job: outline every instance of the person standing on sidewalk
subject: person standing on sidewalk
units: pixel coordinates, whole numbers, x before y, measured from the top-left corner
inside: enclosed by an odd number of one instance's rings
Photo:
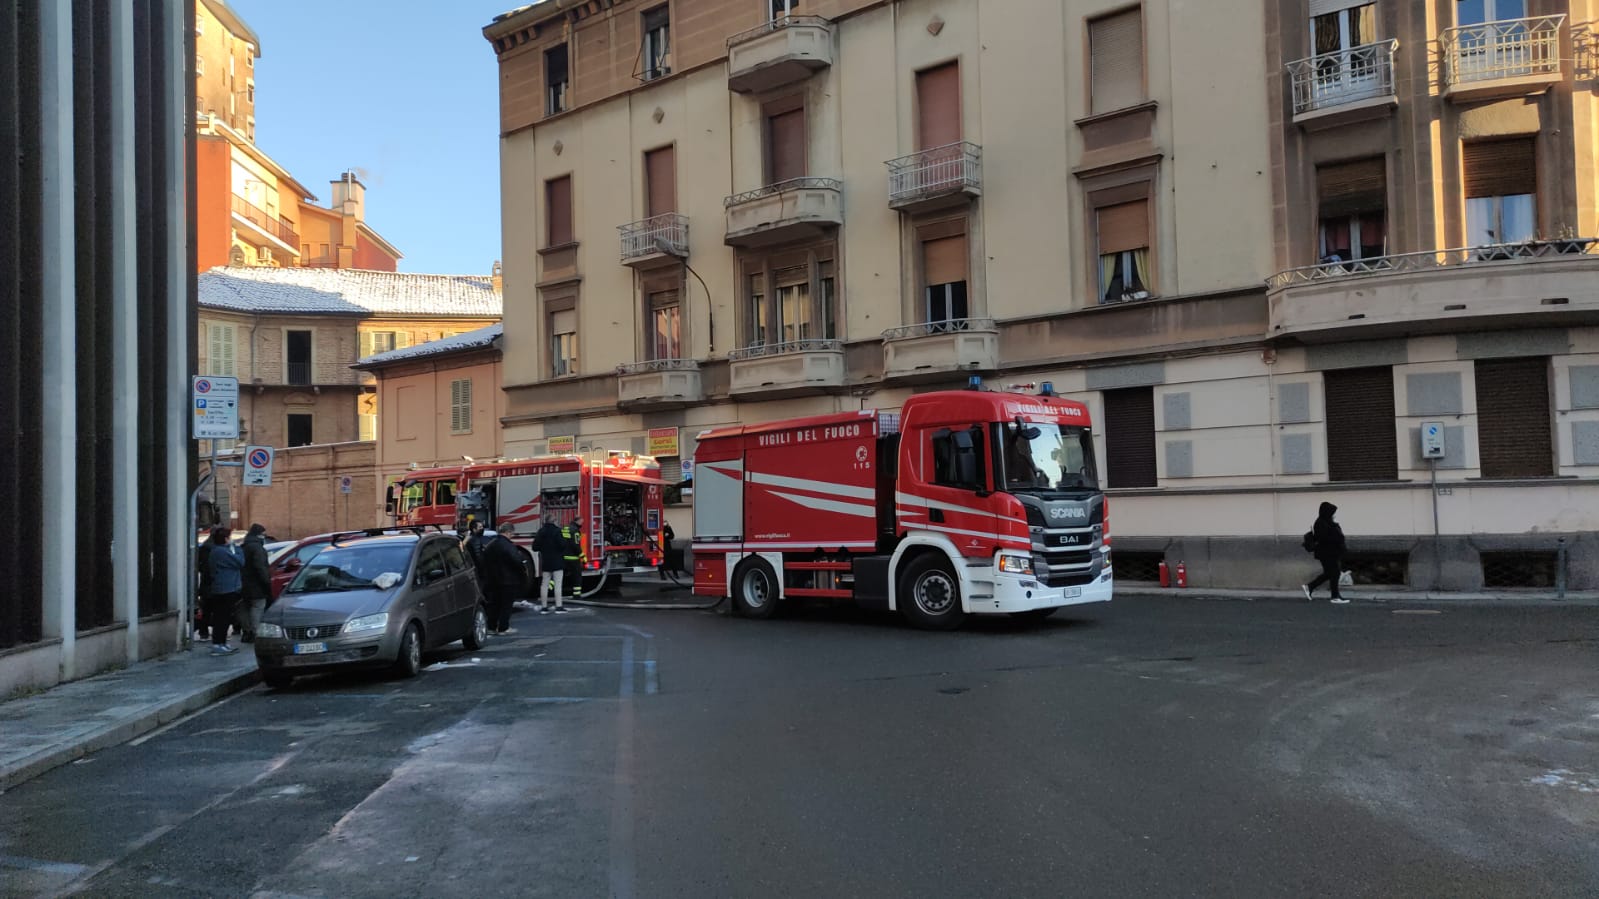
[[[213,590],[209,555],[217,543],[218,528],[213,527],[207,533],[207,538],[201,545],[196,554],[196,566],[198,574],[195,639],[202,641],[209,640],[210,621],[209,620],[211,597]]]
[[[484,586],[489,602],[489,625],[493,634],[508,635],[516,632],[509,624],[514,603],[526,585],[526,575],[520,550],[503,534],[498,533],[486,539],[482,547],[482,566],[478,569],[485,582]]]
[[[565,546],[563,557],[563,564],[568,589],[574,598],[581,596],[583,567],[586,560],[582,542],[582,529],[581,522],[575,519],[561,531]],[[555,612],[566,612],[558,598]]]
[[[548,591],[553,587],[556,608],[562,608],[565,570],[565,552],[568,541],[561,528],[555,524],[553,516],[547,516],[543,525],[534,537],[533,546],[538,558],[540,574],[537,579],[537,590],[534,601],[539,605],[541,614],[547,614],[550,610]]]
[[[235,610],[242,596],[244,563],[243,554],[231,544],[231,528],[222,525],[213,535],[214,544],[208,556],[212,580],[212,592],[206,613],[211,632],[213,645],[212,654],[225,655],[238,651],[227,643],[229,628],[235,617]]]
[[[1346,542],[1341,526],[1333,520],[1338,508],[1329,502],[1322,502],[1319,508],[1319,513],[1311,531],[1306,536],[1306,547],[1322,565],[1322,573],[1309,583],[1302,586],[1302,590],[1307,600],[1313,600],[1313,591],[1324,582],[1330,585],[1332,604],[1345,604],[1350,601],[1341,596],[1340,585],[1343,558],[1346,552]]]
[[[257,522],[250,526],[243,544],[243,602],[239,609],[239,624],[242,632],[241,643],[252,643],[266,607],[271,597],[271,578],[265,544],[265,527]]]

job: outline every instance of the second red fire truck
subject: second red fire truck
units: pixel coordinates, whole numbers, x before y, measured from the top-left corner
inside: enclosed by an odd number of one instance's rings
[[[1068,605],[1112,599],[1108,503],[1099,485],[1088,411],[1083,404],[1054,396],[1046,382],[1039,396],[968,389],[911,396],[897,414],[869,410],[711,430],[699,435],[695,458],[694,591],[701,596],[731,596],[736,610],[749,617],[768,618],[783,600],[809,597],[850,600],[862,606],[899,611],[915,625],[932,629],[956,628],[969,613],[1005,613],[1038,620]]]
[[[659,478],[659,468],[652,458],[619,454],[600,461],[573,454],[517,460],[475,463],[413,471],[388,489],[387,505],[397,525],[437,525],[444,528],[464,528],[466,515],[484,519],[491,528],[511,531],[510,538],[525,550],[548,515],[559,525],[582,522],[581,545],[587,561],[582,584],[583,596],[599,591],[616,574],[656,571],[662,561],[661,536],[664,482]]]

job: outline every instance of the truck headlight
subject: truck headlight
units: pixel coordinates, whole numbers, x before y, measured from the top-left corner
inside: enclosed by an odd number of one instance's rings
[[[1033,563],[1030,556],[1002,554],[999,557],[999,571],[1006,573],[1028,575],[1033,575]]]
[[[348,621],[344,628],[343,632],[347,634],[376,630],[380,630],[386,627],[389,614],[385,612],[352,619]]]
[[[257,628],[257,636],[264,638],[275,638],[282,639],[285,635],[283,629],[276,624],[262,622]]]

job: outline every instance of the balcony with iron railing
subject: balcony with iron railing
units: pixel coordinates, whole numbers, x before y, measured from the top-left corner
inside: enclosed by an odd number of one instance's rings
[[[767,91],[802,81],[816,71],[832,65],[834,25],[825,18],[814,16],[784,16],[728,38],[728,82],[730,90],[740,93],[753,93]]]
[[[1564,14],[1496,21],[1444,29],[1439,37],[1445,95],[1452,99],[1475,100],[1542,92],[1563,77],[1559,34],[1565,19]]]
[[[280,216],[273,215],[243,198],[235,194],[231,196],[231,209],[236,221],[241,221],[252,228],[260,234],[282,244],[282,248],[295,255],[299,254],[299,237],[292,222]]]
[[[665,408],[686,405],[703,401],[704,395],[698,361],[691,359],[674,358],[650,360],[617,366],[618,384],[618,405],[632,409]]]
[[[921,323],[883,331],[884,380],[907,382],[924,378],[933,379],[959,372],[980,372],[998,369],[998,328],[992,318],[964,318]]]
[[[282,370],[283,380],[277,386],[302,387],[351,386],[374,382],[371,373],[354,371],[347,363],[286,362]],[[265,386],[272,384],[270,379],[262,379],[256,383]]]
[[[826,228],[840,226],[843,220],[841,182],[832,178],[802,177],[780,182],[728,197],[724,201],[726,217],[726,243],[733,246],[754,247],[786,242],[815,236]]]
[[[1372,336],[1474,327],[1492,329],[1510,321],[1529,324],[1550,323],[1578,318],[1599,321],[1599,297],[1591,287],[1599,281],[1599,237],[1572,237],[1388,255],[1352,261],[1330,262],[1285,270],[1268,279],[1269,328],[1273,336],[1293,335],[1302,339],[1338,339],[1355,332]]]
[[[841,341],[832,339],[807,339],[792,341],[754,344],[729,352],[730,393],[745,396],[755,395],[774,396],[842,386],[845,380],[844,348]]]
[[[897,210],[914,213],[962,203],[981,194],[981,146],[968,141],[962,141],[921,151],[886,162],[889,171],[889,206]]]
[[[688,217],[677,213],[666,213],[620,226],[620,255],[622,263],[633,266],[646,267],[668,260],[686,258],[688,254]]]
[[[1398,42],[1392,39],[1288,62],[1286,66],[1291,82],[1295,123],[1340,124],[1385,113],[1397,104],[1394,76],[1394,57]]]

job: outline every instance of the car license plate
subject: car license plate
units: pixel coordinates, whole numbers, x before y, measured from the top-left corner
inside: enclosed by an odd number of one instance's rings
[[[1067,599],[1074,598],[1079,598],[1082,594],[1082,588],[1077,586],[1064,588],[1062,597]]]
[[[298,655],[320,653],[326,652],[327,648],[325,642],[316,642],[314,643],[300,643],[294,645],[293,652]]]

